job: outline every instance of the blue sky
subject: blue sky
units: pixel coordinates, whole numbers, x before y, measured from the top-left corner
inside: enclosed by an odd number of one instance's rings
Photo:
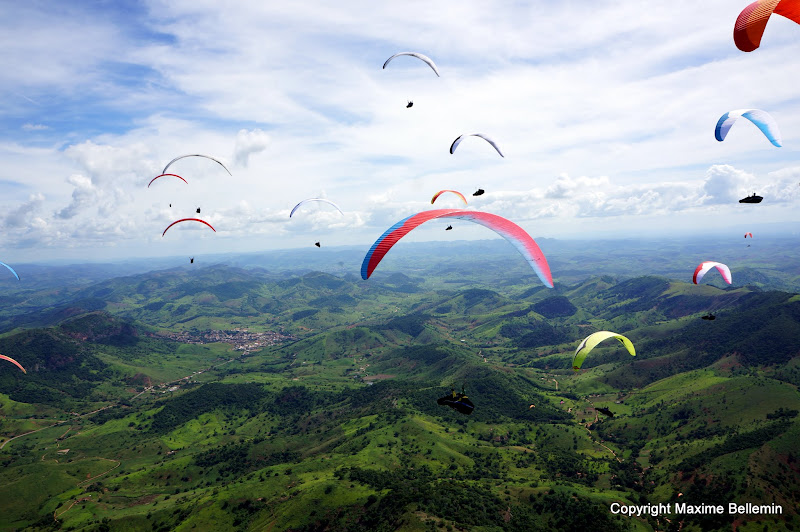
[[[797,227],[800,196],[800,99],[795,88],[800,66],[800,27],[777,15],[769,23],[760,49],[748,54],[735,49],[732,24],[747,2],[650,2],[646,10],[626,2],[462,2],[389,2],[379,6],[362,2],[238,2],[234,7],[194,1],[116,2],[10,2],[0,6],[0,88],[4,94],[0,106],[0,192],[3,260],[9,263],[69,258],[98,260],[164,255],[311,247],[317,239],[327,245],[370,245],[391,223],[430,206],[430,197],[440,189],[457,189],[470,197],[470,207],[509,217],[537,238],[639,237],[733,231],[752,224],[771,224],[769,231]],[[775,149],[751,123],[736,123],[722,144],[713,139],[715,122],[725,111],[751,107],[767,110],[779,123],[785,147]],[[448,233],[434,221],[419,230],[416,239],[495,238],[490,231],[464,222]],[[160,180],[146,187],[170,159],[185,153],[205,153],[226,162],[232,177],[210,161],[186,158],[171,168],[189,182]],[[289,210],[301,199],[321,195],[338,203],[344,216],[320,203],[289,219]],[[218,232],[185,224],[160,237],[163,229],[176,219],[194,215],[197,207]],[[399,51],[418,51],[434,59],[441,73],[440,79],[420,60],[401,56],[381,70],[385,59]],[[476,136],[465,140],[452,156],[447,149],[458,134],[478,132],[494,138],[505,158]],[[756,190],[767,199],[758,206],[742,206],[735,200]],[[443,196],[441,207],[459,207],[457,200]],[[479,187],[487,192],[478,199],[468,195]]]

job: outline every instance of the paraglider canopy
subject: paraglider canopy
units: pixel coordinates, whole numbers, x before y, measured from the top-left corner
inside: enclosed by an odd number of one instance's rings
[[[698,265],[693,275],[693,284],[699,284],[707,272],[713,268],[717,269],[727,284],[732,284],[732,278],[730,270],[727,265],[713,261],[704,261]]]
[[[162,238],[168,230],[168,229],[177,224],[188,221],[193,221],[201,223],[206,225],[210,228],[215,232],[217,231],[207,222],[201,219],[195,218],[185,218],[176,221],[172,223],[166,228],[162,234]]]
[[[468,204],[466,199],[463,194],[457,191],[453,190],[446,189],[438,192],[433,196],[431,200],[431,204],[435,204],[434,203],[443,193],[448,192],[452,193],[458,196],[463,202],[466,206]]]
[[[800,24],[800,3],[796,0],[757,0],[743,9],[737,18],[733,32],[734,41],[738,49],[744,52],[751,52],[758,48],[767,24],[772,13],[781,15],[796,23]]]
[[[614,413],[609,409],[605,407],[595,407],[595,410],[605,415],[610,417],[614,417]]]
[[[5,263],[1,262],[0,261],[0,265],[5,266],[15,277],[19,282],[20,278],[16,271],[9,265]]]
[[[484,194],[485,193],[484,189],[480,188],[479,188],[471,195],[475,196],[479,196]]]
[[[504,156],[499,147],[494,140],[487,136],[483,134],[479,133],[475,133],[471,134],[463,134],[457,137],[452,143],[449,151],[452,155],[463,139],[468,136],[476,136],[481,138],[488,142],[497,152],[501,157],[505,157]]]
[[[194,261],[194,257],[190,258],[190,262],[192,265]]]
[[[391,57],[386,60],[382,68],[385,69],[388,64],[395,58],[399,56],[410,56],[415,57],[423,61],[428,64],[438,77],[440,76],[439,72],[436,66],[432,60],[428,57],[420,53],[414,52],[401,52],[391,56]]]
[[[744,117],[757,126],[772,144],[777,147],[782,147],[782,140],[780,131],[776,122],[770,114],[760,109],[739,109],[730,111],[722,115],[718,121],[715,130],[715,139],[721,142],[725,139],[730,129],[739,117]]]
[[[540,248],[525,230],[509,220],[497,215],[484,212],[459,209],[440,209],[420,212],[403,219],[392,226],[380,236],[366,253],[362,263],[361,274],[363,280],[367,280],[384,257],[397,242],[410,232],[422,224],[430,220],[442,218],[453,218],[466,220],[487,227],[506,239],[519,251],[543,283],[551,289],[553,285],[552,276],[546,259]]]
[[[200,157],[209,159],[217,163],[224,168],[227,173],[232,176],[232,175],[225,165],[220,161],[212,157],[206,155],[200,154],[188,154],[177,157],[171,161],[167,164],[161,174],[166,174],[167,170],[172,164],[181,159],[189,157]]]
[[[448,225],[446,229],[444,230],[448,231],[453,229],[452,225]]]
[[[344,215],[341,209],[333,202],[327,199],[323,198],[309,198],[301,201],[291,210],[290,215],[290,219],[294,213],[303,205],[310,202],[322,202],[327,203],[333,206],[336,210],[340,212],[340,214]]]
[[[153,178],[148,184],[148,189],[152,183],[161,177],[168,176],[173,176],[178,178],[183,181],[183,182],[188,184],[188,182],[184,178],[179,175],[169,173],[171,174],[161,174]]]
[[[320,242],[317,242],[316,241],[315,246],[319,248],[320,246],[321,248],[321,246]]]
[[[409,100],[406,106],[406,108],[410,108],[413,107],[413,101],[411,101]]]
[[[580,369],[584,360],[588,354],[596,345],[605,340],[610,338],[614,338],[624,345],[628,351],[632,356],[636,355],[634,346],[630,340],[626,337],[617,333],[608,331],[598,331],[586,337],[579,345],[574,355],[572,363],[573,369],[576,371]]]
[[[12,358],[4,355],[0,355],[0,359],[8,361],[17,366],[23,373],[27,374],[27,372],[23,366],[15,360]]]

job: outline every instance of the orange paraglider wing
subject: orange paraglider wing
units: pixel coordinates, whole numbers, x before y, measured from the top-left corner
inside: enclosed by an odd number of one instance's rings
[[[9,357],[4,355],[0,355],[0,359],[8,361],[16,365],[19,369],[23,371],[23,373],[27,374],[27,372],[24,367],[15,360]]]

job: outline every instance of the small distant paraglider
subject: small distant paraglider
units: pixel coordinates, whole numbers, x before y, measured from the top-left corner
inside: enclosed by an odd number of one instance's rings
[[[595,407],[596,411],[605,415],[609,417],[614,417],[614,413],[609,409],[605,407]]]
[[[693,284],[699,284],[707,272],[713,268],[717,269],[727,284],[732,284],[732,278],[731,273],[727,265],[718,262],[710,261],[704,261],[697,266],[693,276]]]
[[[431,200],[431,204],[435,204],[434,203],[443,193],[448,192],[452,193],[456,195],[462,200],[465,205],[469,204],[463,194],[457,191],[453,190],[446,189],[438,192],[433,196]]]
[[[157,176],[152,179],[148,184],[148,189],[152,183],[158,179],[165,176],[173,176],[178,178],[184,182],[184,183],[188,184],[188,182],[184,178],[179,175],[170,173],[168,174],[164,173]]]
[[[193,264],[194,262],[194,257],[191,257],[190,260],[190,264]]]
[[[196,209],[196,213],[198,213],[198,215],[201,211],[201,208],[199,207],[197,208]]]
[[[172,164],[181,159],[189,157],[200,157],[209,159],[217,163],[224,168],[227,173],[232,176],[231,172],[228,169],[222,162],[214,158],[207,155],[199,154],[187,154],[189,155],[184,155],[177,157],[171,161],[167,164],[162,172],[162,175],[166,174],[167,170]]]
[[[470,136],[476,136],[481,138],[488,142],[497,152],[501,157],[505,157],[504,156],[496,142],[489,137],[483,134],[479,133],[475,133],[471,134],[463,134],[459,136],[455,139],[451,145],[450,150],[450,154],[454,154],[456,149],[465,137]]]
[[[5,266],[15,277],[19,282],[20,278],[16,271],[9,265],[5,263],[0,261],[0,265]]]
[[[753,193],[753,195],[744,198],[739,200],[739,203],[746,203],[753,204],[760,203],[763,199],[764,198],[755,194],[757,193]]]
[[[343,211],[333,202],[327,199],[323,198],[309,198],[301,201],[291,210],[290,215],[290,219],[294,213],[303,205],[310,202],[322,202],[327,203],[333,206],[336,210],[340,212],[340,214],[344,215]]]
[[[319,248],[321,247],[321,245],[319,241],[316,241],[314,245]]]
[[[453,229],[452,225],[448,225],[445,230],[448,231]]]
[[[716,319],[716,316],[710,313],[706,315],[701,317],[701,319],[709,321],[712,321]]]
[[[410,56],[415,57],[425,62],[435,73],[439,78],[440,76],[438,69],[432,60],[427,56],[417,52],[401,52],[393,55],[386,60],[382,68],[385,69],[390,62],[395,58],[399,56]]]
[[[471,195],[476,196],[480,196],[484,194],[485,193],[484,189],[480,188],[479,188]]]
[[[184,218],[171,223],[163,232],[162,234],[162,238],[170,228],[176,224],[189,221],[193,221],[201,223],[206,225],[210,228],[215,232],[217,231],[207,222],[201,219],[195,218]]]
[[[757,0],[743,9],[737,18],[733,32],[734,41],[738,49],[744,52],[751,52],[758,48],[770,17],[773,13],[781,15],[796,23],[800,24],[800,3],[796,0]]]
[[[4,355],[0,355],[0,359],[10,362],[18,367],[23,373],[27,374],[27,372],[23,366],[15,360],[12,358]]]
[[[751,232],[748,232],[744,234],[744,236],[745,239],[749,236],[752,240],[753,236]]]
[[[413,101],[409,100],[407,103],[406,108],[410,108],[414,106]]]
[[[715,130],[715,139],[721,142],[725,139],[730,129],[739,117],[744,117],[757,126],[772,144],[777,147],[782,147],[782,139],[780,131],[776,122],[770,114],[760,109],[739,109],[730,111],[722,115],[718,121]]]

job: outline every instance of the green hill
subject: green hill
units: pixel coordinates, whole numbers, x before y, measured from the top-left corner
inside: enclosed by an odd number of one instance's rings
[[[16,358],[29,370],[26,376],[11,366],[0,370],[0,529],[149,530],[674,530],[730,530],[791,530],[800,527],[797,441],[800,436],[800,296],[752,287],[716,288],[654,276],[621,278],[605,275],[559,284],[554,291],[530,286],[530,271],[487,286],[466,264],[438,273],[420,266],[412,275],[390,271],[377,282],[315,271],[296,275],[218,265],[118,277],[71,289],[62,299],[29,293],[43,303],[37,311],[20,299],[10,299],[2,319],[18,326],[0,337],[0,352]],[[610,513],[610,505],[684,502],[695,504],[781,504],[782,515],[645,515],[635,518]],[[636,358],[610,340],[593,349],[579,373],[571,371],[571,357],[579,341],[598,329],[626,334],[636,345]],[[476,407],[469,417],[436,403],[436,399],[462,388]],[[597,413],[600,406],[613,410],[614,418]],[[708,311],[717,314],[714,322],[699,319]]]

